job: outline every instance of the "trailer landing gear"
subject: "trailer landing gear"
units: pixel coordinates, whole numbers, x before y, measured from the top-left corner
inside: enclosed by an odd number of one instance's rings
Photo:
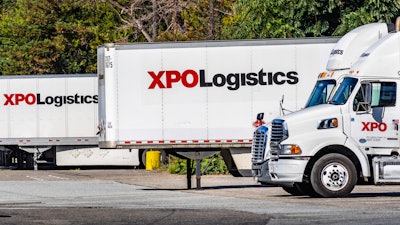
[[[201,160],[205,158],[209,157],[216,153],[218,151],[212,150],[200,149],[196,150],[190,149],[191,150],[187,150],[181,149],[183,150],[175,150],[175,153],[186,158],[187,160],[187,189],[191,189],[191,175],[192,177],[191,170],[192,172],[191,163],[191,159],[196,160],[196,189],[202,189],[201,186]]]

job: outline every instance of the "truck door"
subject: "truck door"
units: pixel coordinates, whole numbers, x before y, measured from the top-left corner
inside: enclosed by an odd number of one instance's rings
[[[358,90],[352,102],[352,109],[350,109],[350,130],[352,139],[362,147],[379,148],[399,148],[398,131],[398,123],[400,118],[400,114],[396,108],[397,82],[393,81],[370,81],[368,82],[363,82],[361,86]]]

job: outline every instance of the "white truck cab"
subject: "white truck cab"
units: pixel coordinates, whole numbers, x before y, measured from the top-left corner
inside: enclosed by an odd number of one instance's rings
[[[327,70],[319,74],[317,81],[305,106],[305,108],[326,103],[332,95],[338,83],[342,80],[343,76],[348,74],[351,67],[357,60],[362,53],[371,45],[394,29],[394,25],[385,23],[373,23],[361,26],[349,32],[340,39],[331,51],[326,68]],[[271,130],[271,123],[258,127],[254,134],[252,149],[252,174],[256,181],[263,184],[271,182],[271,178],[269,174],[268,161],[271,156],[269,149],[269,144],[270,136],[267,132]],[[297,192],[297,189],[293,189],[285,186],[284,189],[290,193]],[[262,120],[264,118],[259,117],[258,120]]]
[[[344,77],[328,104],[323,104],[305,109],[274,119],[272,123],[270,147],[270,158],[268,162],[268,168],[272,183],[295,189],[300,193],[316,197],[341,197],[349,194],[357,183],[396,184],[400,183],[400,144],[399,140],[400,98],[397,88],[400,84],[400,22],[399,18],[396,22],[396,30],[383,37],[365,51],[351,68],[349,74]]]

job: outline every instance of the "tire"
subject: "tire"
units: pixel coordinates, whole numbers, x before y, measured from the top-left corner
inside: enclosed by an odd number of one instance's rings
[[[139,149],[138,158],[139,156],[139,169],[145,169],[145,152],[148,150],[143,149]]]
[[[302,196],[305,194],[302,192],[295,186],[290,187],[286,186],[282,186],[283,190],[284,190],[288,193],[294,196]]]
[[[319,197],[321,197],[314,189],[310,183],[307,183],[303,182],[301,183],[295,183],[294,185],[303,195],[307,195],[314,198]]]
[[[331,153],[324,156],[317,160],[312,169],[311,174],[311,183],[315,191],[323,197],[327,197],[331,198],[336,197],[343,197],[349,194],[354,188],[356,184],[357,180],[357,171],[354,165],[350,159],[343,155],[335,153]]]

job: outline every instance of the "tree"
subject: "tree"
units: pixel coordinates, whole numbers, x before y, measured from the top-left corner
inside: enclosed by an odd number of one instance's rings
[[[12,6],[15,5],[16,0],[0,0],[0,13],[3,9],[7,9],[7,8]]]
[[[343,6],[341,11],[340,24],[333,33],[333,35],[343,35],[350,30],[362,25],[374,22],[379,22],[394,23],[397,16],[400,16],[400,0],[369,0],[365,1],[360,1],[358,5],[352,5],[344,1],[340,1]]]
[[[358,26],[369,23],[378,21],[387,22],[393,22],[400,11],[400,0],[370,0],[366,1],[358,0],[353,1],[337,0],[301,0],[297,1],[291,0],[256,0],[252,1],[240,0],[232,5],[232,15],[225,18],[224,21],[225,26],[222,32],[223,37],[230,39],[239,39],[280,38],[314,36],[321,36],[342,35]]]
[[[14,9],[10,7],[6,10],[4,10],[1,19],[0,27],[2,51],[0,52],[1,56],[1,70],[3,74],[33,72],[48,72],[46,66],[44,65],[53,60],[55,56],[49,51],[39,48],[43,46],[51,47],[52,43],[48,38],[48,33],[45,32],[47,29],[45,21],[52,23],[55,15],[45,9],[50,7],[47,2],[40,6],[34,3],[30,4],[24,1],[17,1]],[[33,70],[27,69],[26,68],[33,68]],[[28,9],[32,9],[29,13]],[[41,41],[39,37],[45,37],[41,39]]]
[[[223,19],[227,16],[231,15],[231,10],[232,0],[198,0],[197,2],[193,2],[189,4],[187,9],[182,12],[182,17],[186,31],[185,36],[190,40],[211,40],[222,39],[221,35],[221,31],[223,28]]]
[[[22,0],[16,1],[13,6],[3,11],[0,20],[0,40],[1,46],[0,57],[0,71],[4,74],[44,74],[67,73],[92,73],[96,71],[96,52],[97,46],[106,42],[111,42],[118,38],[121,34],[116,33],[114,28],[115,22],[118,18],[111,10],[107,9],[105,4],[96,4],[94,7],[85,1],[63,0],[64,1],[50,0]]]
[[[120,19],[122,22],[121,30],[129,30],[133,32],[128,39],[136,41],[143,41],[152,42],[156,41],[160,33],[167,32],[172,35],[175,40],[181,39],[184,32],[180,19],[181,12],[187,7],[187,3],[182,0],[129,0],[125,1],[111,0],[104,0],[114,8],[115,12],[118,12]]]
[[[233,4],[232,9],[233,14],[224,19],[225,26],[222,31],[222,36],[228,39],[248,39],[271,38],[301,37],[305,35],[304,32],[300,28],[301,22],[297,19],[302,16],[296,13],[305,11],[300,8],[302,0],[297,4],[298,1],[288,0],[279,0],[275,1],[267,0],[256,0],[252,1],[240,0]]]

